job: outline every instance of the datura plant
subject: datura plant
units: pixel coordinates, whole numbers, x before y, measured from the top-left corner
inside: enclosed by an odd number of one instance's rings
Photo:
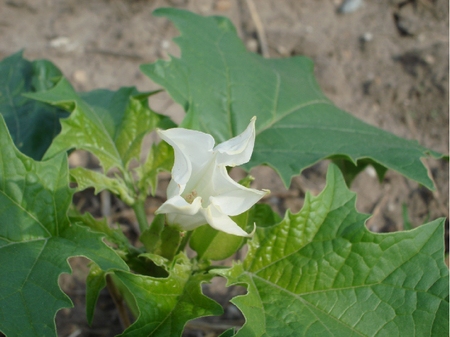
[[[412,230],[380,234],[370,232],[364,225],[369,216],[355,211],[356,195],[347,188],[356,175],[371,164],[381,180],[389,168],[433,190],[434,186],[421,159],[429,155],[440,159],[443,155],[364,123],[336,107],[322,92],[314,79],[312,60],[299,56],[283,59],[268,59],[247,51],[228,18],[202,17],[186,11],[171,8],[158,10],[153,14],[170,19],[182,33],[175,41],[181,47],[181,57],[142,65],[141,71],[170,95],[187,112],[180,125],[149,108],[148,97],[159,92],[140,92],[132,86],[113,91],[102,89],[78,93],[55,65],[46,60],[26,61],[20,51],[0,62],[0,307],[0,331],[7,336],[56,336],[55,315],[59,310],[73,305],[57,284],[60,274],[71,272],[67,258],[82,255],[91,261],[86,283],[86,310],[88,323],[92,322],[99,293],[106,286],[116,302],[129,308],[120,312],[125,328],[121,336],[181,336],[187,322],[200,317],[223,314],[223,307],[202,292],[202,285],[219,276],[246,289],[246,293],[230,299],[246,319],[243,324],[221,332],[223,336],[449,336],[448,268],[444,262],[444,219],[437,219]],[[229,170],[240,164],[246,171],[261,164],[274,168],[287,188],[292,178],[321,159],[331,159],[323,191],[317,196],[306,193],[303,208],[295,215],[288,210],[282,219],[263,200],[268,191],[252,189],[250,176],[237,183],[229,176]],[[114,224],[80,211],[72,204],[73,194],[90,187],[97,193],[106,190],[118,197],[135,212],[140,231],[138,240],[133,241]],[[164,170],[172,172],[166,200],[152,215],[144,202],[156,192],[158,172]],[[75,150],[86,150],[98,158],[102,171],[76,167],[69,169],[68,156]],[[219,267],[210,264],[231,257],[244,246],[248,248],[245,257]],[[155,130],[162,141],[141,149],[143,137]],[[142,151],[148,155],[140,162]]]

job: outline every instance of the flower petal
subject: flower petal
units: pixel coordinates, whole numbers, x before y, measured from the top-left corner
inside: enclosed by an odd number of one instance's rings
[[[260,191],[255,189],[247,188],[234,181],[228,174],[224,165],[216,168],[215,176],[212,182],[214,185],[214,194],[209,198],[210,202],[220,207],[223,212],[228,215],[233,216],[243,213],[249,209],[264,196],[269,192],[266,190]]]
[[[198,171],[201,166],[210,161],[213,154],[212,150],[214,145],[214,140],[212,136],[198,131],[184,129],[182,128],[172,128],[174,129],[163,130],[157,130],[158,135],[165,141],[174,148],[175,160],[172,170],[172,177],[180,187],[182,193],[193,171]]]
[[[169,199],[158,208],[155,212],[155,214],[164,214],[173,213],[189,215],[193,215],[197,213],[201,207],[201,198],[199,197],[195,198],[192,204],[188,203],[185,199],[180,196],[176,196]]]
[[[235,166],[240,165],[246,163],[250,160],[254,146],[255,138],[255,124],[256,116],[251,119],[251,120],[246,130],[239,135],[233,138],[218,145],[213,149],[218,152],[216,161],[219,165],[221,164],[227,166]]]
[[[155,211],[155,214],[167,214],[167,221],[169,225],[174,225],[182,230],[191,230],[207,223],[205,216],[205,212],[202,208],[201,201],[200,197],[195,198],[190,205],[186,200],[179,196],[174,197],[169,199]]]
[[[170,199],[176,196],[180,196],[183,191],[181,190],[181,186],[177,184],[175,180],[173,179],[171,179],[168,185],[167,192],[167,199]]]
[[[210,204],[206,210],[205,214],[207,222],[211,227],[215,229],[229,234],[246,237],[249,237],[253,235],[253,232],[249,234],[240,227],[229,217],[222,212],[220,208],[213,204]]]

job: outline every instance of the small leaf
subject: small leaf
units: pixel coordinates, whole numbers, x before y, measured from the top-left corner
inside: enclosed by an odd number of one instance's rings
[[[444,263],[443,220],[437,220],[411,231],[382,234],[369,233],[364,224],[368,217],[355,210],[355,194],[348,190],[341,173],[334,165],[330,165],[327,176],[327,187],[318,197],[312,197],[308,192],[302,210],[296,214],[287,213],[283,221],[276,225],[257,229],[254,239],[249,244],[249,252],[243,264],[237,263],[231,269],[211,271],[226,277],[229,285],[236,284],[245,285],[248,291],[247,295],[235,297],[232,301],[243,313],[247,321],[235,336],[435,336],[449,336],[448,269]]]
[[[0,112],[3,116],[16,146],[20,151],[36,160],[40,160],[56,135],[60,132],[61,128],[59,119],[69,115],[62,109],[24,97],[22,94],[27,93],[39,92],[51,89],[62,76],[60,70],[52,63],[46,60],[39,60],[31,62],[24,59],[21,51],[3,59],[0,63]]]
[[[127,329],[121,336],[127,337],[132,336],[141,337],[150,336],[155,337],[180,336],[187,321],[200,317],[223,314],[223,309],[219,304],[203,295],[200,283],[209,282],[213,275],[203,274],[192,274],[191,267],[188,259],[183,255],[178,255],[175,259],[175,264],[171,270],[168,278],[155,278],[118,271],[115,274],[124,284],[135,297],[140,314],[136,322]]]
[[[180,244],[182,240],[182,233],[175,229],[169,226],[164,226],[160,234],[160,240],[157,245],[155,250],[155,254],[160,255],[165,258],[169,260],[173,260],[176,254],[179,249]]]
[[[174,162],[174,155],[173,148],[167,143],[162,141],[157,145],[153,144],[149,154],[144,165],[140,166],[136,170],[139,176],[139,183],[138,185],[139,189],[143,195],[147,196],[150,185],[151,187],[151,192],[154,196],[156,191],[157,185],[157,177],[158,173],[162,171],[166,171],[170,172],[173,166]]]
[[[0,200],[0,278],[1,282],[0,293],[0,330],[7,336],[56,336],[54,317],[58,310],[72,305],[71,300],[59,289],[58,278],[61,273],[70,273],[70,267],[66,260],[72,256],[84,256],[92,260],[104,271],[115,269],[129,270],[127,266],[112,249],[103,243],[102,234],[91,231],[86,227],[70,223],[67,214],[72,198],[72,191],[69,187],[69,172],[66,154],[60,154],[45,162],[37,162],[19,152],[14,146],[2,117],[0,117]]]
[[[267,164],[274,168],[288,187],[293,176],[322,159],[339,156],[358,166],[360,160],[369,160],[383,167],[392,169],[432,189],[433,183],[420,159],[430,154],[435,157],[443,156],[421,146],[415,141],[406,140],[367,124],[339,109],[322,93],[313,75],[314,65],[310,59],[298,56],[284,59],[267,59],[247,51],[230,20],[223,17],[204,17],[182,10],[171,8],[163,8],[155,11],[154,15],[169,18],[180,31],[181,35],[174,40],[181,47],[181,58],[172,57],[169,61],[159,60],[155,63],[142,65],[140,70],[155,82],[165,88],[174,100],[186,110],[186,116],[180,126],[210,133],[218,143],[240,134],[253,116],[257,116],[255,145],[251,161],[243,167],[249,169],[261,164]]]
[[[413,229],[413,227],[409,219],[408,210],[407,206],[404,202],[402,206],[403,224],[403,229],[405,230],[409,230]]]
[[[165,213],[156,215],[151,224],[140,236],[139,239],[144,245],[147,252],[153,252],[162,244],[165,242],[161,242],[161,232],[163,231],[165,223]]]
[[[95,171],[86,169],[82,167],[78,167],[70,170],[71,178],[73,181],[77,183],[77,191],[81,191],[94,186],[95,194],[97,194],[104,190],[107,190],[116,195],[119,196],[122,201],[129,205],[133,205],[134,201],[133,197],[129,195],[128,189],[124,181],[120,177],[116,177],[115,179],[107,177],[105,174]]]
[[[96,304],[101,290],[106,287],[106,279],[105,281],[106,273],[94,263],[91,263],[90,269],[86,281],[86,315],[89,325],[91,325],[93,320],[95,309]]]
[[[120,229],[114,229],[109,226],[106,218],[99,220],[95,219],[91,214],[87,212],[82,214],[76,209],[72,206],[69,210],[68,214],[70,222],[74,224],[77,223],[90,228],[95,232],[99,232],[105,234],[106,238],[109,242],[117,244],[120,248],[126,247],[130,245],[129,241]]]
[[[259,227],[268,227],[280,222],[282,220],[280,216],[272,210],[270,206],[267,204],[255,204],[253,212],[250,213],[251,217],[249,223],[254,223]]]

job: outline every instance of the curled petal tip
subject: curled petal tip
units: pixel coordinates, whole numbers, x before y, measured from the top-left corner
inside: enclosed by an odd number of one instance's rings
[[[253,237],[253,236],[255,232],[257,227],[256,228],[256,223],[254,223],[254,227],[251,233],[248,233],[246,237]]]

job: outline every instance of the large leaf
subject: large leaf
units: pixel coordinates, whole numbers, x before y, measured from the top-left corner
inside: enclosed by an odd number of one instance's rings
[[[24,59],[21,51],[6,58],[0,62],[0,112],[3,116],[16,146],[23,153],[39,161],[49,146],[53,138],[59,133],[61,128],[59,119],[68,115],[64,110],[24,97],[22,93],[44,91],[52,88],[55,84],[62,76],[60,70],[52,63],[46,60],[38,60],[31,62]]]
[[[318,197],[306,194],[304,208],[297,215],[288,212],[281,223],[265,228],[259,228],[249,246],[249,252],[244,262],[236,264],[230,269],[214,271],[228,278],[229,284],[244,284],[248,290],[247,295],[237,297],[232,301],[242,310],[247,322],[236,336],[445,336],[449,336],[448,269],[444,263],[443,220],[437,220],[411,231],[383,234],[374,234],[367,230],[364,223],[368,217],[355,210],[355,194],[347,189],[341,172],[332,164],[328,171],[326,188]]]
[[[265,59],[259,55],[247,51],[231,22],[224,17],[202,17],[189,12],[171,8],[155,10],[154,15],[168,17],[177,27],[182,35],[174,40],[181,48],[182,56],[168,61],[159,60],[152,64],[142,65],[141,70],[154,81],[164,87],[176,102],[183,106],[187,114],[181,126],[211,133],[219,143],[239,134],[244,130],[253,116],[258,116],[256,127],[257,135],[252,159],[245,167],[249,169],[260,164],[268,164],[278,172],[287,187],[292,176],[299,174],[302,170],[322,159],[337,156],[353,163],[365,158],[364,165],[369,161],[397,171],[406,176],[419,182],[432,189],[433,185],[420,158],[431,152],[414,141],[405,140],[366,124],[334,106],[321,91],[314,77],[312,60],[304,57],[295,57],[284,59]],[[433,152],[433,156],[441,156]]]
[[[62,131],[55,139],[44,158],[50,158],[60,153],[74,148],[87,150],[94,154],[99,159],[105,174],[112,168],[118,168],[121,172],[125,181],[118,177],[114,180],[93,173],[87,177],[85,170],[80,169],[72,172],[74,179],[80,182],[80,187],[85,188],[90,186],[95,187],[97,192],[106,188],[115,193],[119,192],[125,202],[132,205],[134,190],[129,186],[133,183],[127,168],[133,159],[139,159],[143,137],[158,126],[164,128],[175,125],[168,117],[157,114],[148,108],[147,97],[155,92],[144,94],[138,92],[134,87],[122,88],[117,91],[99,90],[77,94],[66,79],[62,79],[52,90],[26,96],[61,107],[71,112],[70,117],[61,121]]]
[[[127,329],[121,336],[136,336],[140,337],[151,336],[175,336],[180,336],[187,321],[204,316],[223,314],[222,306],[202,294],[201,283],[208,282],[213,275],[192,272],[192,267],[186,256],[181,254],[176,257],[173,267],[168,267],[168,260],[165,266],[170,273],[168,278],[156,278],[123,272],[114,273],[134,295],[140,314],[136,322]],[[160,264],[164,263],[160,257],[154,262]]]
[[[58,278],[61,273],[71,273],[67,260],[71,256],[84,256],[92,260],[103,270],[122,269],[129,269],[116,253],[102,242],[102,234],[92,232],[85,227],[70,223],[66,214],[72,199],[72,191],[69,187],[69,172],[66,154],[61,154],[45,162],[37,162],[19,152],[15,147],[2,118],[0,118],[0,204],[0,330],[9,337],[18,336],[56,336],[54,317],[59,309],[72,306],[70,299],[59,289]]]

